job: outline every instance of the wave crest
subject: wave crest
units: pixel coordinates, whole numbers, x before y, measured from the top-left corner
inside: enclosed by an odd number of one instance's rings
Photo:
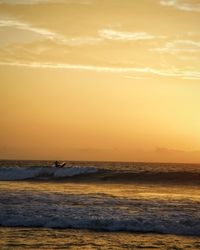
[[[59,178],[68,177],[85,174],[93,173],[97,172],[97,169],[93,167],[86,167],[75,166],[71,167],[60,168],[50,167],[22,167],[6,167],[0,168],[0,179],[1,181],[18,180],[33,179],[48,178],[46,179]]]

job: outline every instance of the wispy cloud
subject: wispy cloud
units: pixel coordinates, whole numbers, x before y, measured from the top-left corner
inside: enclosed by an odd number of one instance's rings
[[[125,75],[124,78],[137,80],[141,80],[145,79],[145,77],[139,76],[135,76]]]
[[[161,5],[166,6],[173,7],[179,10],[185,11],[200,12],[200,3],[193,3],[185,1],[184,2],[180,0],[161,0],[160,3]]]
[[[103,29],[99,31],[99,36],[105,39],[116,40],[131,41],[142,40],[146,40],[153,39],[156,37],[153,35],[149,34],[145,32],[126,32],[118,31],[110,29]]]
[[[52,40],[57,43],[63,44],[71,46],[79,46],[83,44],[90,44],[90,45],[98,43],[102,41],[102,39],[98,37],[81,37],[67,38],[63,35],[57,33],[46,29],[35,27],[32,25],[28,23],[21,22],[17,20],[7,19],[2,19],[4,20],[0,20],[0,27],[12,27],[18,29],[27,31],[35,33],[41,36],[42,38]]]
[[[175,53],[184,52],[193,53],[200,52],[200,43],[199,41],[187,40],[174,40],[176,41],[168,42],[163,46],[165,47],[157,48],[150,49],[150,51],[156,51],[162,53]]]
[[[63,42],[66,45],[73,46],[88,45],[95,45],[103,41],[101,38],[97,37],[91,37],[93,36],[89,37],[89,36],[87,37],[77,37],[69,38],[65,38]]]
[[[185,71],[177,69],[172,70],[158,69],[153,68],[149,67],[117,67],[97,66],[91,65],[71,64],[59,63],[45,62],[47,63],[35,62],[31,62],[9,61],[2,61],[1,60],[0,65],[8,66],[27,67],[33,68],[54,69],[60,69],[73,70],[90,71],[102,73],[132,73],[139,74],[142,76],[146,74],[151,75],[167,77],[172,77],[196,79],[200,79],[200,72],[196,71],[192,71],[186,70]]]
[[[108,29],[103,29],[99,30],[96,36],[74,37],[66,37],[66,36],[47,29],[42,28],[33,26],[32,24],[23,22],[18,20],[6,18],[2,19],[0,19],[0,28],[3,27],[12,27],[21,30],[29,31],[41,36],[44,39],[46,39],[54,41],[55,43],[62,44],[70,46],[80,46],[85,44],[88,45],[95,45],[108,39],[109,40],[131,41],[144,40],[148,40],[158,38],[163,38],[163,36],[161,37],[162,36],[157,37],[151,34],[144,32],[125,32]]]
[[[15,20],[6,19],[4,20],[0,20],[0,27],[12,27],[23,30],[31,31],[35,33],[39,34],[46,37],[50,39],[54,39],[58,37],[58,35],[55,33],[45,29],[33,27],[33,26],[27,23],[19,22],[21,21]],[[61,37],[59,36],[59,39],[63,39],[62,35]]]
[[[30,5],[45,4],[49,4],[54,3],[58,4],[62,3],[71,4],[82,4],[84,5],[91,4],[95,1],[93,0],[0,0],[0,4],[4,4],[17,5]]]

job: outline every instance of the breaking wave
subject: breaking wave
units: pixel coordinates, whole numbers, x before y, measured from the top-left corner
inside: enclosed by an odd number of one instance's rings
[[[135,218],[128,220],[121,218],[117,219],[107,218],[90,218],[86,219],[82,218],[82,219],[59,218],[53,218],[50,221],[49,218],[34,217],[32,218],[26,218],[22,216],[13,217],[13,218],[7,221],[1,222],[1,226],[12,227],[37,227],[52,228],[65,229],[69,228],[76,229],[85,229],[92,230],[109,231],[113,232],[117,231],[138,232],[149,233],[153,233],[172,234],[181,235],[200,236],[200,227],[196,222],[196,226],[190,225],[192,226],[185,225],[184,223],[191,223],[186,220],[182,224],[176,225],[175,221],[171,224],[166,222],[158,221],[156,223],[155,219],[149,220],[143,220],[140,218]]]
[[[171,234],[200,236],[200,225],[199,221],[200,217],[198,210],[200,204],[198,201],[182,200],[166,200],[128,199],[106,196],[102,194],[96,195],[76,195],[68,193],[66,194],[57,194],[37,193],[31,194],[24,191],[20,193],[15,192],[15,200],[13,200],[13,194],[1,193],[0,198],[2,205],[0,217],[0,226],[11,227],[33,227],[56,228],[64,229],[68,228],[79,229],[85,229],[105,231],[124,231]],[[191,207],[193,212],[191,214]]]
[[[71,167],[60,168],[52,167],[6,167],[0,168],[0,180],[3,181],[19,180],[34,179],[43,179],[43,178],[47,179],[51,179],[69,177],[86,174],[93,173],[97,172],[97,169],[93,167],[86,167],[75,166]]]
[[[75,165],[73,166],[68,166],[61,168],[52,167],[46,166],[31,166],[21,167],[16,166],[12,167],[0,167],[0,181],[30,180],[44,180],[53,181],[61,179],[61,178],[66,179],[74,180],[84,182],[90,181],[94,182],[121,183],[151,183],[155,184],[158,183],[175,184],[200,185],[200,171],[188,171],[176,169],[168,171],[161,169],[157,170],[145,169],[140,170],[136,169],[118,169],[112,166],[112,169],[104,167],[103,168],[96,166],[83,166]]]
[[[0,165],[0,180],[9,182],[1,182],[0,195],[0,226],[11,227],[30,227],[88,229],[92,230],[111,231],[127,231],[149,233],[156,233],[186,235],[200,236],[200,202],[199,197],[200,175],[200,170],[199,166],[164,164],[156,164],[130,163],[132,164],[111,163],[67,162],[66,166],[62,168],[50,167],[54,162],[36,162],[32,161],[24,162],[3,162]],[[47,180],[47,182],[34,182],[31,180]],[[24,182],[16,182],[16,180],[28,180]],[[132,185],[124,185],[128,183]]]

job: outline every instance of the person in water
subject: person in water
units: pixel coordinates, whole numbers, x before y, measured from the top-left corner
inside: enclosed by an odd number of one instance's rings
[[[64,167],[66,163],[65,162],[61,164],[56,160],[54,164],[56,164],[54,166],[58,168]]]
[[[54,164],[55,167],[59,167],[59,164],[57,160],[56,160]]]

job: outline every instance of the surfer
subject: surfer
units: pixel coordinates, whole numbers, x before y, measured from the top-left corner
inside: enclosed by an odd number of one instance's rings
[[[64,167],[66,163],[65,162],[61,163],[60,163],[56,160],[54,164],[55,167],[60,168]]]

